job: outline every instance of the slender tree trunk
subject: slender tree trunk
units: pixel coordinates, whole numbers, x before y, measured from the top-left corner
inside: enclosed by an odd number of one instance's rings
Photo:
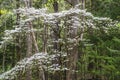
[[[5,70],[5,66],[6,54],[6,43],[4,43],[4,50],[3,55],[2,68],[3,73]],[[5,23],[5,31],[6,29],[6,21]]]
[[[71,45],[69,46],[73,49],[69,50],[68,51],[68,57],[69,61],[67,65],[68,70],[69,69],[66,74],[66,80],[75,80],[75,78],[76,66],[77,68],[76,63],[78,60],[78,45],[75,43],[77,42],[73,43],[72,47]],[[77,33],[78,29],[78,27],[76,28],[72,28],[71,26],[71,30],[73,30],[73,31],[70,35],[71,40],[72,39],[75,39],[77,35],[78,31]],[[71,3],[73,6],[74,8],[76,4],[77,5],[79,2],[79,0],[71,0]],[[70,1],[70,0],[69,0],[69,1]]]
[[[28,26],[30,29],[30,33],[32,37],[31,41],[32,40],[33,40],[33,44],[35,48],[35,53],[38,53],[39,51],[36,39],[35,34],[32,30],[33,30],[32,22],[28,22],[29,26]],[[24,3],[26,3],[26,7],[29,8],[33,7],[32,6],[32,0],[28,0],[28,1]]]
[[[3,57],[2,66],[2,72],[6,71],[5,70],[5,53],[3,53]]]
[[[28,29],[29,31],[27,35],[27,44],[28,42],[27,47],[27,55],[29,58],[32,54],[32,42],[35,48],[35,53],[39,53],[39,51],[36,39],[35,34],[32,30],[33,30],[32,22],[27,22],[28,25]],[[26,2],[25,0],[25,5],[27,8],[31,8],[32,6],[32,0],[27,0]],[[41,69],[39,73],[40,77],[40,80],[45,80],[45,77],[43,69]],[[31,80],[32,78],[33,77],[29,77],[32,76],[31,74],[31,70],[29,69],[28,68],[27,73],[26,80]]]
[[[31,22],[28,22],[26,23],[28,27],[27,31],[28,29],[27,34],[27,55],[25,56],[29,57],[32,56],[32,43],[31,30],[31,26],[32,26]],[[26,80],[32,80],[32,73],[30,69],[27,69],[26,72]],[[28,8],[30,8],[32,3],[31,4],[31,0],[27,0],[26,2],[25,0],[25,6]]]
[[[61,21],[58,20],[55,24],[55,28],[53,28],[54,33],[53,34],[54,37],[53,38],[55,41],[54,46],[54,50],[56,50],[58,52],[62,51],[61,50],[61,46],[59,42],[58,41],[60,38],[60,29],[59,22]],[[62,79],[62,75],[61,71],[57,71],[53,74],[53,78],[55,78],[52,80],[62,80],[61,77]],[[58,8],[59,10],[59,6],[57,5],[59,5],[57,0],[54,0],[53,7],[55,13],[59,11]],[[53,64],[57,64],[56,63],[60,65],[61,66],[62,65],[61,62],[61,57],[60,56],[58,57],[57,58],[58,61],[54,61]],[[59,53],[54,53],[57,54]]]
[[[6,43],[4,46],[3,60],[2,63],[2,72],[6,71],[5,70],[5,56],[6,52],[5,54],[6,47]]]
[[[44,25],[44,29],[43,40],[44,44],[43,42],[43,52],[46,53],[47,51],[47,28],[45,24]]]
[[[33,30],[32,22],[29,22],[29,26],[31,31],[30,32],[32,38],[33,44],[35,48],[35,53],[39,53],[39,49],[37,43],[34,31]]]
[[[25,56],[30,57],[32,54],[32,38],[30,34],[30,29],[31,31],[30,27],[28,27],[28,31],[29,30],[27,34],[27,55]],[[26,76],[26,80],[32,80],[32,76],[31,71],[32,70],[28,69],[27,69],[26,73],[27,71]],[[29,26],[31,25],[27,25]]]
[[[17,60],[18,62],[21,58],[21,35],[20,32],[18,36],[16,36],[16,41],[18,44],[16,48]],[[17,15],[15,16],[17,16],[16,20],[16,24],[19,29],[20,25],[19,27],[20,19],[20,14],[18,12]],[[20,7],[20,0],[16,0],[16,9],[19,9]]]

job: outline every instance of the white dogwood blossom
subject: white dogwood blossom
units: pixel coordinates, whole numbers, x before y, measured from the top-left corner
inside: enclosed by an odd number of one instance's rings
[[[21,17],[22,15],[20,22],[19,27],[15,27],[14,30],[5,30],[5,36],[3,37],[3,41],[0,42],[1,45],[0,46],[7,42],[8,41],[14,39],[13,36],[13,35],[17,33],[21,33],[23,30],[27,32],[28,31],[26,28],[26,24],[29,22],[35,21],[36,19],[40,19],[41,23],[44,24],[48,25],[52,25],[52,29],[53,28],[55,27],[55,23],[59,21],[60,19],[62,22],[63,23],[59,25],[63,26],[61,25],[65,23],[70,25],[69,28],[70,29],[67,33],[67,34],[71,34],[78,31],[78,29],[82,29],[85,28],[87,29],[92,28],[96,29],[97,25],[100,25],[101,23],[106,22],[109,22],[110,25],[111,19],[107,18],[103,18],[95,17],[89,12],[86,12],[86,10],[82,10],[78,8],[72,8],[69,10],[64,11],[56,13],[48,13],[47,14],[46,9],[36,9],[32,7],[33,8],[20,8],[16,10],[14,10],[15,13],[19,13]],[[46,70],[46,68],[51,71],[54,70],[69,70],[69,69],[65,67],[61,68],[62,67],[58,64],[51,64],[52,60],[57,60],[56,57],[66,57],[68,53],[60,51],[62,52],[60,52],[56,50],[50,50],[54,53],[56,53],[57,54],[49,55],[46,53],[37,53],[29,58],[26,58],[17,63],[17,65],[15,67],[8,71],[0,75],[0,80],[5,79],[9,79],[11,80],[15,78],[20,71],[24,71],[24,70],[29,68],[30,69],[35,63],[35,61],[37,61],[36,65],[38,66],[39,63],[39,68],[40,66],[42,70],[43,66]],[[76,44],[79,39],[75,38],[67,38],[66,41],[68,43],[76,43],[73,45],[72,46],[76,45]],[[63,39],[60,39],[56,40],[52,40],[51,43],[64,43],[64,41]],[[74,47],[69,47],[68,50],[72,50],[73,48]],[[43,65],[43,62],[45,65],[45,63],[49,64],[49,66]],[[54,46],[50,44],[49,47],[53,47]],[[64,18],[68,17],[71,19],[66,19]],[[65,26],[64,29],[67,27],[69,26]],[[53,33],[51,30],[50,34]],[[84,16],[84,20],[82,19]],[[33,30],[28,30],[30,31],[32,31]],[[96,23],[100,23],[100,24],[98,24]],[[41,28],[40,31],[42,31]],[[75,30],[77,31],[72,31]],[[85,45],[88,46],[90,45]],[[24,0],[26,1],[28,0]],[[79,35],[78,36],[79,38]]]

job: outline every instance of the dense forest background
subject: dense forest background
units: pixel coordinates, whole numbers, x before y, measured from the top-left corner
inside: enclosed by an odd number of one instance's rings
[[[120,21],[120,0],[0,0],[0,80],[120,80]]]

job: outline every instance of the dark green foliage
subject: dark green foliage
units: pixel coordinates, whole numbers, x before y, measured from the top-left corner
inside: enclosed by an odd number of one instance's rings
[[[115,20],[120,20],[120,0],[90,0],[92,1],[88,3],[91,5],[86,5],[86,6],[90,12],[92,12],[94,15],[99,16],[105,17],[109,17]]]
[[[111,27],[108,31],[108,33],[103,33],[99,31],[94,31],[93,29],[93,33],[92,35],[90,34],[86,36],[85,36],[88,40],[85,42],[83,43],[89,44],[93,44],[90,46],[85,46],[85,48],[82,47],[82,50],[84,54],[83,55],[80,59],[78,63],[80,65],[78,65],[80,69],[79,69],[80,71],[78,72],[85,74],[87,73],[88,75],[90,74],[92,78],[98,78],[102,79],[102,77],[103,77],[108,80],[114,80],[112,79],[119,80],[120,72],[119,66],[120,64],[120,35],[119,37],[120,33],[120,27],[119,25],[117,26]],[[87,78],[84,74],[84,78],[87,79]],[[81,71],[82,69],[82,73]]]

